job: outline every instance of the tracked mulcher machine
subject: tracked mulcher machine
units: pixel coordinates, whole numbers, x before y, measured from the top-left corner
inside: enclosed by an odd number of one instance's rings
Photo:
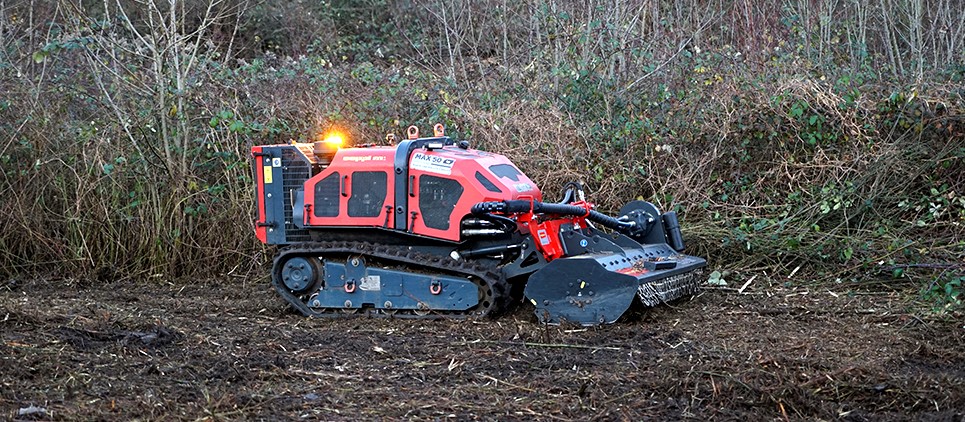
[[[408,139],[389,146],[365,145],[342,149],[330,141],[252,147],[257,204],[256,235],[263,243],[281,246],[274,260],[271,277],[273,285],[284,299],[305,316],[325,317],[359,313],[407,318],[458,318],[493,315],[522,295],[534,305],[539,321],[554,324],[565,321],[585,325],[615,322],[637,298],[648,307],[696,293],[706,260],[683,254],[684,245],[675,212],[662,213],[649,202],[632,201],[614,217],[595,211],[576,182],[566,185],[561,202],[545,202],[538,186],[504,156],[470,148],[469,142],[451,140],[437,124],[432,137],[419,138],[417,127],[408,128]]]

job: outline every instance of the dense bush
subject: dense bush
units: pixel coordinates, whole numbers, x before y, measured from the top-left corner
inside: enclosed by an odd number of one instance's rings
[[[685,232],[695,253],[709,257],[715,267],[780,275],[798,273],[820,281],[868,281],[913,275],[938,303],[958,303],[965,252],[965,128],[963,94],[965,32],[954,0],[857,2],[788,1],[751,7],[745,2],[638,1],[603,5],[595,2],[517,2],[363,1],[236,3],[191,0],[155,8],[126,2],[0,6],[0,148],[1,272],[7,275],[39,273],[88,278],[203,277],[247,273],[267,260],[251,234],[252,188],[247,152],[251,145],[310,138],[336,125],[356,139],[377,140],[408,125],[441,122],[479,147],[509,155],[551,195],[567,180],[583,180],[602,209],[613,210],[637,196],[682,212]]]

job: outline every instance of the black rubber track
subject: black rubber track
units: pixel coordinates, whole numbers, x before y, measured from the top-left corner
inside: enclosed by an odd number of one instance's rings
[[[343,308],[312,308],[307,304],[310,299],[309,295],[296,295],[284,285],[281,279],[281,268],[285,261],[296,256],[338,260],[343,260],[349,256],[363,257],[368,265],[399,268],[426,274],[432,273],[471,278],[479,287],[481,296],[486,296],[488,291],[492,292],[489,306],[485,307],[480,304],[466,311],[446,311],[434,310],[424,314],[413,310],[391,310],[372,308],[360,310],[364,316],[416,319],[459,319],[489,317],[494,316],[506,309],[512,301],[509,285],[500,272],[474,263],[453,260],[449,257],[416,252],[410,250],[405,246],[383,245],[366,242],[334,241],[332,242],[314,242],[295,244],[282,248],[274,259],[272,271],[272,285],[291,306],[305,316],[329,318],[360,315],[356,313],[347,314]]]

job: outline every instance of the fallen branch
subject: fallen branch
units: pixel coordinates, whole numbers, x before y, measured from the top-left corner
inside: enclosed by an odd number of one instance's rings
[[[742,285],[738,290],[738,294],[743,294],[744,290],[752,283],[757,276],[756,274],[755,274]]]
[[[479,376],[490,380],[496,383],[497,388],[500,383],[501,383],[510,387],[523,390],[529,392],[536,392],[536,390],[510,383],[485,374],[476,374]]]

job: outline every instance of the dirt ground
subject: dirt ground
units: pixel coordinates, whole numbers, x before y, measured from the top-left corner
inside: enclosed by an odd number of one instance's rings
[[[501,420],[909,420],[962,421],[965,417],[965,324],[960,315],[940,318],[911,313],[907,299],[913,292],[872,293],[811,287],[791,288],[759,282],[740,295],[733,289],[706,289],[694,299],[635,313],[616,325],[594,328],[540,326],[524,307],[491,321],[419,321],[355,318],[332,320],[306,319],[290,312],[264,281],[229,280],[188,284],[149,282],[130,284],[45,280],[0,283],[0,419],[53,420],[354,420],[358,419]]]

